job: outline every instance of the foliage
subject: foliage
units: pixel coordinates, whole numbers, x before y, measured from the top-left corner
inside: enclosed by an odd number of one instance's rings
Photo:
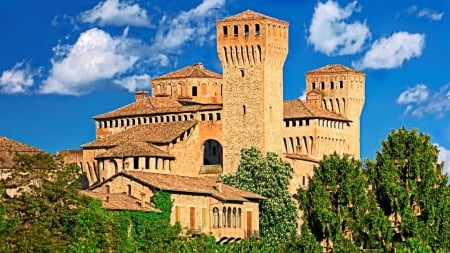
[[[421,133],[414,129],[410,131],[404,128],[392,132],[382,144],[382,151],[377,151],[375,161],[367,163],[369,178],[375,192],[380,207],[391,220],[395,235],[393,239],[396,247],[411,247],[407,245],[419,245],[425,249],[430,247],[434,252],[450,248],[450,243],[448,239],[450,235],[450,194],[447,182],[447,176],[442,174],[443,165],[437,163],[438,149],[430,142],[430,136]]]
[[[367,181],[364,175],[361,162],[352,159],[348,156],[341,157],[335,153],[324,158],[320,163],[318,167],[314,168],[314,178],[310,179],[309,189],[305,190],[299,188],[298,193],[300,207],[304,215],[303,233],[307,236],[311,233],[318,242],[322,242],[326,248],[332,248],[336,251],[358,252],[361,249],[374,249],[383,247],[386,242],[385,233],[388,229],[390,225],[387,219],[376,209],[376,204],[371,197],[371,193],[368,189]],[[309,242],[301,241],[305,246],[310,247]]]
[[[295,236],[297,227],[297,209],[290,196],[288,190],[289,182],[292,177],[293,170],[290,164],[284,161],[274,153],[268,152],[265,158],[261,152],[254,147],[250,148],[244,148],[241,152],[241,158],[237,173],[233,175],[227,175],[221,178],[224,183],[235,187],[260,194],[268,199],[260,203],[260,225],[261,235],[263,239],[273,241],[280,244],[285,244],[289,242],[290,237]]]

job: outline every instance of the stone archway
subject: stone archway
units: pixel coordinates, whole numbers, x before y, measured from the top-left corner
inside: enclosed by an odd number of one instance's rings
[[[222,173],[223,159],[223,149],[221,144],[217,141],[212,139],[207,139],[204,143],[202,147],[202,156],[203,164],[201,169],[200,174],[218,174]]]

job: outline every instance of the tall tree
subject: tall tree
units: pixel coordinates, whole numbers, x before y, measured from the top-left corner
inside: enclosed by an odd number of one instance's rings
[[[419,132],[415,129],[409,131],[404,127],[392,132],[382,143],[382,151],[377,151],[375,161],[367,163],[369,178],[375,192],[380,207],[391,220],[394,233],[395,248],[404,248],[410,245],[419,245],[423,248],[431,247],[434,252],[450,248],[450,200],[449,189],[447,175],[442,175],[443,165],[437,162],[438,150],[430,141],[430,136]]]
[[[314,168],[314,177],[310,179],[309,188],[305,190],[300,188],[298,192],[300,208],[303,212],[302,236],[309,236],[310,232],[327,250],[353,252],[358,252],[362,249],[374,249],[386,247],[389,242],[389,236],[384,232],[389,231],[389,222],[377,208],[368,186],[362,167],[361,162],[347,156],[341,157],[335,153],[326,157],[320,162],[319,166]]]
[[[265,157],[255,146],[250,148],[244,148],[241,152],[241,158],[237,173],[224,176],[222,179],[224,183],[241,189],[254,192],[268,198],[260,203],[260,229],[262,238],[277,243],[284,244],[288,242],[291,237],[296,235],[297,227],[297,212],[296,207],[288,191],[289,182],[292,177],[293,170],[290,164],[282,160],[279,156],[274,153],[268,152]]]

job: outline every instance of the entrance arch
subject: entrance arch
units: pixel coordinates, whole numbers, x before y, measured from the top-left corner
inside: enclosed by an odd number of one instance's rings
[[[201,169],[200,174],[218,174],[222,173],[223,159],[223,149],[221,144],[217,141],[213,139],[209,139],[204,142],[204,143],[202,147],[203,164]]]

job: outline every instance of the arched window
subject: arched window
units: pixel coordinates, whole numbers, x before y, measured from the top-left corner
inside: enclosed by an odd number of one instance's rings
[[[217,226],[218,228],[220,224],[219,222],[220,218],[219,220],[219,209],[216,207],[214,207],[213,210],[213,227],[217,228]]]
[[[228,208],[227,217],[227,227],[231,227],[231,214],[232,216],[231,211],[231,207]]]
[[[232,223],[232,227],[236,227],[236,224],[237,212],[236,208],[233,208]]]
[[[246,25],[244,27],[244,32],[245,36],[249,36],[249,27],[250,26]]]
[[[228,27],[227,26],[223,26],[223,34],[224,36],[228,36]]]
[[[242,213],[241,208],[238,208],[237,216],[236,225],[237,228],[241,228],[241,219]]]
[[[222,214],[222,226],[225,227],[226,227],[226,219],[227,211],[226,207],[223,207]]]

